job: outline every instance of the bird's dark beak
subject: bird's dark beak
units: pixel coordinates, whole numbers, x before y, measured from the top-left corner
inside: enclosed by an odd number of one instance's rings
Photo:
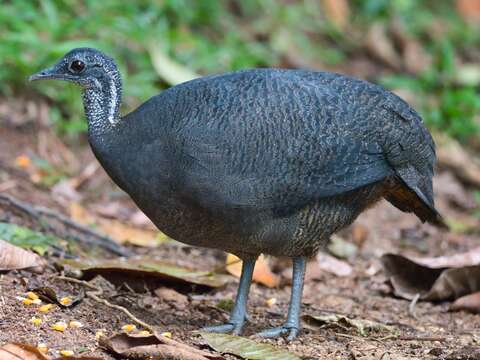
[[[30,81],[44,80],[51,79],[61,79],[63,78],[62,74],[57,73],[56,68],[55,66],[48,68],[41,71],[35,74],[31,75],[28,79]]]

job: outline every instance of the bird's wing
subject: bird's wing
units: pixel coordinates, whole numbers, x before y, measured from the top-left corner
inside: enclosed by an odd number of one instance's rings
[[[283,166],[265,164],[265,168],[260,167],[253,171],[245,171],[233,165],[235,160],[221,147],[217,145],[197,142],[194,150],[187,155],[191,162],[183,174],[189,185],[185,188],[196,202],[208,208],[250,208],[256,211],[272,210],[278,213],[285,213],[300,208],[321,198],[343,193],[383,179],[395,173],[386,160],[381,148],[377,144],[360,142],[353,138],[344,138],[342,142],[334,145],[327,149],[316,149],[317,153],[306,153],[298,152],[294,158],[291,153],[279,153],[279,162],[283,162]],[[322,153],[329,155],[322,157]]]
[[[179,136],[176,145],[180,171],[176,178],[181,179],[184,196],[207,208],[250,208],[254,211],[288,211],[302,207],[320,198],[346,192],[383,179],[393,174],[394,170],[386,159],[382,136],[375,134],[382,131],[373,111],[374,105],[353,101],[351,95],[309,79],[271,79],[267,81],[254,79],[241,82],[241,97],[236,87],[224,79],[216,89],[213,85],[202,97],[189,96],[189,110],[180,114],[175,133]]]

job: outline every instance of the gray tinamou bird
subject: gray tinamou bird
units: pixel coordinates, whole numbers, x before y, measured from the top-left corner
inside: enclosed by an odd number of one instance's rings
[[[243,258],[243,267],[235,305],[227,324],[205,328],[210,331],[240,333],[246,318],[246,305],[256,258],[262,253],[293,258],[292,290],[287,319],[283,326],[261,332],[260,336],[273,337],[285,334],[292,340],[299,333],[299,320],[306,259],[325,246],[332,234],[353,222],[362,211],[384,198],[402,211],[415,213],[421,220],[440,226],[445,225],[434,206],[432,186],[433,166],[436,158],[434,143],[421,118],[408,104],[392,93],[370,83],[334,73],[276,69],[256,69],[200,78],[173,87],[150,99],[134,111],[123,117],[119,113],[122,91],[120,74],[114,61],[98,50],[80,47],[69,52],[54,66],[31,76],[30,80],[57,79],[73,82],[83,87],[83,101],[88,124],[88,138],[95,155],[113,180],[164,233],[177,240],[192,245],[221,249]]]

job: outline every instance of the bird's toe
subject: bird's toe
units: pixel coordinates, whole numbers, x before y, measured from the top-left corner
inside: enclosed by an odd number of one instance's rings
[[[241,332],[243,327],[243,323],[226,323],[221,325],[211,326],[205,327],[201,329],[202,331],[216,333],[231,333],[235,335],[239,335]]]
[[[299,332],[299,329],[295,327],[282,326],[280,327],[270,328],[256,334],[257,337],[266,338],[274,338],[286,335],[288,335],[286,339],[290,341],[296,338]]]

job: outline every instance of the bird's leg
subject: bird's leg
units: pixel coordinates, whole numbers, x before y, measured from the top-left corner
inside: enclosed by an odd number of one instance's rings
[[[306,262],[305,257],[295,257],[293,260],[293,265],[292,286],[290,303],[288,309],[287,321],[280,327],[268,329],[257,334],[257,336],[268,338],[277,337],[288,333],[288,340],[293,340],[298,335],[300,327],[300,318],[301,302],[303,290]]]
[[[247,315],[246,308],[250,287],[256,260],[256,258],[250,258],[243,261],[242,270],[234,307],[231,313],[229,320],[226,324],[216,326],[206,327],[201,329],[208,332],[225,333],[231,332],[235,335],[239,335],[242,329],[244,323],[247,319]]]

